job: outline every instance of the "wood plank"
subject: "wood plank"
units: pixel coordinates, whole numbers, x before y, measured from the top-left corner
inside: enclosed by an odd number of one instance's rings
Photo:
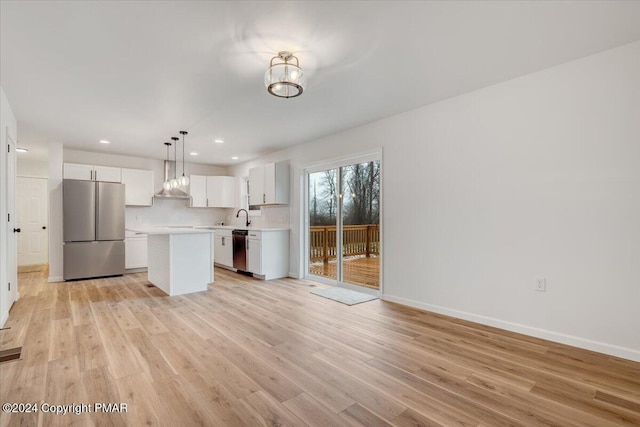
[[[7,321],[12,329],[0,332],[0,349],[23,346],[22,360],[0,365],[1,401],[66,403],[71,395],[74,402],[128,402],[130,412],[55,418],[41,414],[0,414],[0,425],[37,425],[81,423],[85,425],[338,425],[455,425],[492,426],[543,425],[586,426],[640,425],[640,363],[629,361],[382,301],[349,307],[308,294],[312,281],[287,279],[264,282],[216,268],[216,280],[206,292],[170,298],[147,286],[146,274],[139,273],[112,278],[49,284],[45,272],[20,273],[18,287],[22,298],[14,304]]]

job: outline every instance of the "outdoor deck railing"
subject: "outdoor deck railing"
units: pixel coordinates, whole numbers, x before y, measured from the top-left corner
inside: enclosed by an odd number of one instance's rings
[[[379,255],[380,235],[378,223],[369,225],[349,225],[343,226],[343,256],[351,256],[364,255],[368,257],[372,255]],[[336,226],[311,226],[309,234],[310,236],[310,261],[317,261],[321,260],[325,263],[337,257],[337,249]]]

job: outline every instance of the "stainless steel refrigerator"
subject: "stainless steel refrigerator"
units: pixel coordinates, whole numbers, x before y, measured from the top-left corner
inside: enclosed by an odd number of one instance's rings
[[[124,274],[125,266],[125,184],[64,179],[63,184],[63,224],[64,246],[64,269],[63,276],[65,280],[120,275]]]

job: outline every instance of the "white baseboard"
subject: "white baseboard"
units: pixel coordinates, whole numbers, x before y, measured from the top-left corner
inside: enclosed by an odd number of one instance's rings
[[[383,294],[381,298],[383,300],[433,312],[478,323],[547,340],[606,354],[638,362],[640,362],[640,351],[628,348],[591,340],[561,333],[542,329],[489,317],[461,311],[395,296],[387,294]]]
[[[48,282],[52,283],[53,282],[63,282],[64,280],[62,276],[51,276],[48,278]]]
[[[300,277],[297,273],[291,272],[289,272],[288,275],[288,277],[296,279],[300,279]]]

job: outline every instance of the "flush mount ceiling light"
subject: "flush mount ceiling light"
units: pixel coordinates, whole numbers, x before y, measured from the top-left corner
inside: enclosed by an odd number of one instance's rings
[[[280,51],[278,55],[272,58],[268,69],[265,74],[265,85],[269,93],[275,96],[283,98],[291,98],[299,96],[303,93],[305,81],[303,72],[299,65],[298,58],[288,51]]]

